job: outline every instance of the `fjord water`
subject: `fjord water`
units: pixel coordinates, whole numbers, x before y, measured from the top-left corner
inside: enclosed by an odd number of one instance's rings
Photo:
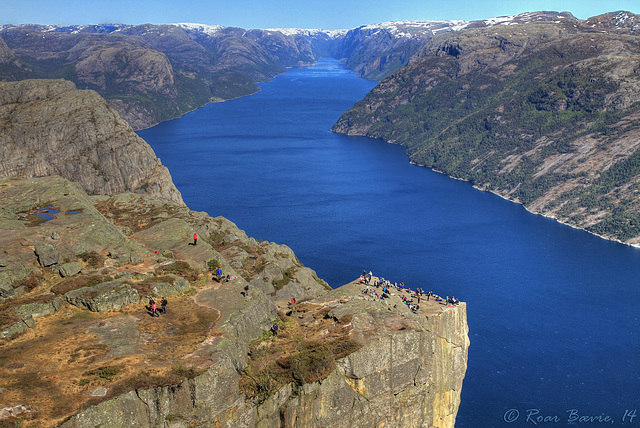
[[[640,290],[640,250],[608,241],[526,212],[522,207],[432,171],[410,164],[403,148],[372,139],[342,136],[329,132],[333,123],[375,84],[357,77],[334,60],[322,60],[312,67],[293,69],[261,86],[261,91],[253,96],[207,106],[174,120],[140,132],[168,168],[188,207],[231,219],[250,236],[289,245],[300,259],[334,287],[353,280],[365,269],[390,279],[466,300],[471,342],[468,365],[456,427],[534,426],[558,426],[640,425],[640,415],[632,419],[633,409],[640,413]],[[590,415],[590,421],[575,418]]]

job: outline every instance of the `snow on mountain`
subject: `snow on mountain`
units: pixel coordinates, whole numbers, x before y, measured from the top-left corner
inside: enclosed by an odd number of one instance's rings
[[[433,34],[441,32],[457,31],[466,27],[470,21],[456,20],[447,21],[445,20],[429,20],[427,21],[390,21],[377,24],[367,25],[359,28],[362,30],[368,30],[370,31],[385,30],[398,37],[402,37],[409,38],[422,35],[426,33]]]
[[[269,29],[265,29],[265,31],[274,31],[279,32],[286,36],[316,36],[322,34],[328,35],[330,38],[334,38],[342,36],[350,30],[332,30],[310,29],[288,28],[271,28]]]
[[[212,35],[225,28],[227,28],[221,25],[212,25],[193,23],[176,23],[175,25],[180,27],[188,31],[192,31],[201,32],[210,35]]]
[[[541,22],[553,22],[558,23],[564,19],[575,19],[571,13],[565,12],[528,12],[514,15],[497,17],[479,21],[489,27],[497,25],[514,25],[526,23]]]

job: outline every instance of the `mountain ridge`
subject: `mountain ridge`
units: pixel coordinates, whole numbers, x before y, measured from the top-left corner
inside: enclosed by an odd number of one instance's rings
[[[0,65],[3,57],[8,55],[5,66],[0,66],[0,80],[18,80],[26,78],[63,78],[73,81],[79,88],[96,90],[136,129],[146,128],[164,120],[171,119],[208,103],[249,95],[259,90],[257,83],[268,80],[286,71],[287,67],[309,65],[321,57],[331,57],[342,60],[361,77],[378,80],[406,65],[423,44],[436,34],[460,30],[470,26],[510,25],[532,20],[545,21],[568,18],[570,13],[537,12],[489,20],[475,21],[401,21],[361,26],[350,30],[252,29],[190,23],[151,25],[104,24],[94,25],[0,25],[0,37],[7,45],[8,51],[0,44]]]

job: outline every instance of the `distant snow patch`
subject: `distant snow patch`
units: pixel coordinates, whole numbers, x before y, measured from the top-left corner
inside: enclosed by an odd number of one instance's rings
[[[208,35],[212,35],[225,28],[224,26],[220,25],[212,25],[193,23],[177,23],[176,25],[188,31],[202,32]]]
[[[339,37],[347,33],[349,30],[331,30],[311,29],[289,28],[269,28],[264,31],[270,31],[279,32],[286,36],[316,36],[321,34],[325,34],[331,38]]]

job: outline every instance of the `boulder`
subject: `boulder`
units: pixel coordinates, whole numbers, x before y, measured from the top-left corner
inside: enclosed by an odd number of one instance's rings
[[[82,264],[78,262],[69,262],[71,263],[66,263],[61,266],[59,270],[60,275],[63,277],[67,277],[75,275],[79,273],[82,269]]]
[[[315,297],[323,294],[332,288],[327,283],[319,279],[316,274],[311,268],[301,267],[296,269],[292,280],[277,290],[275,296],[276,300],[284,299],[289,300],[293,297],[300,299],[307,297]]]
[[[120,279],[103,283],[90,287],[83,287],[66,293],[65,297],[67,301],[77,307],[95,312],[118,309],[126,306],[130,304],[136,304],[140,302],[140,298],[138,292],[130,286],[126,279]]]
[[[24,317],[19,321],[4,330],[0,331],[0,338],[9,338],[17,334],[24,332],[28,329],[34,327],[35,323],[32,316],[30,315]]]
[[[16,312],[20,315],[24,317],[28,317],[37,318],[42,317],[48,315],[52,315],[56,313],[64,303],[63,299],[59,297],[54,297],[51,301],[47,302],[39,302],[26,304],[16,308]]]
[[[60,256],[59,252],[55,244],[50,242],[43,242],[35,245],[35,252],[38,258],[39,262],[42,267],[46,267],[54,265],[58,263]]]
[[[189,282],[182,277],[175,275],[169,275],[174,278],[173,283],[167,282],[163,282],[155,284],[153,288],[154,294],[158,296],[175,296],[184,293],[190,289]]]
[[[11,283],[9,275],[5,272],[0,272],[0,298],[9,298],[14,296],[14,289]]]

